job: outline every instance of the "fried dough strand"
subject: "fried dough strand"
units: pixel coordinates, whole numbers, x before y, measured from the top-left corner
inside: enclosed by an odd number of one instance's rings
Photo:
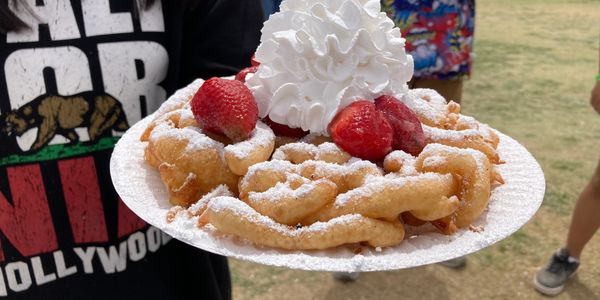
[[[235,198],[229,197],[215,197],[209,204],[206,210],[199,219],[199,226],[204,226],[209,223],[224,233],[238,236],[260,245],[289,250],[317,250],[330,248],[347,244],[365,242],[373,247],[386,247],[399,244],[404,238],[405,231],[400,221],[390,222],[372,219],[356,214],[341,216],[326,223],[315,223],[306,227],[297,228],[280,224],[257,212],[249,206]]]
[[[417,159],[416,166],[417,170],[421,172],[434,172],[444,174],[453,174],[458,181],[460,190],[458,196],[460,200],[460,205],[455,214],[455,220],[456,224],[459,228],[468,226],[479,217],[487,205],[491,192],[490,181],[491,183],[491,166],[489,161],[485,155],[478,151],[470,149],[463,149],[437,144],[431,144],[426,146]],[[417,218],[424,219],[419,216],[415,214]]]
[[[425,220],[435,220],[451,214],[458,208],[458,199],[454,196],[456,189],[456,183],[453,175],[443,175],[430,173],[400,178],[370,178],[369,182],[362,186],[343,194],[338,195],[335,202],[330,204],[304,220],[302,224],[309,224],[316,221],[326,221],[339,216],[351,213],[357,213],[367,217],[391,221],[397,219],[402,212],[409,211],[419,218]]]

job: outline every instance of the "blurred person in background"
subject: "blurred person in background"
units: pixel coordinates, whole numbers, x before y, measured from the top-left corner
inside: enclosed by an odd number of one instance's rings
[[[414,77],[409,83],[409,88],[429,88],[435,90],[447,99],[460,103],[462,99],[463,80],[470,76],[473,59],[472,51],[475,20],[475,0],[382,0],[382,9],[396,24],[401,30],[402,35],[406,40],[406,50],[414,59]]]
[[[22,299],[231,299],[231,282],[226,258],[208,253],[176,241],[142,221],[125,206],[113,188],[109,171],[110,154],[120,135],[132,125],[157,109],[167,96],[197,78],[232,75],[250,64],[250,57],[258,45],[263,19],[261,0],[181,0],[177,1],[145,0],[114,1],[104,0],[0,0],[0,298]]]
[[[543,294],[552,296],[561,293],[567,280],[574,275],[580,264],[580,260],[583,249],[598,230],[600,226],[600,163],[599,163],[591,179],[579,196],[573,212],[565,246],[552,255],[547,265],[537,272],[534,278],[534,285],[536,289]],[[600,50],[599,52],[599,70],[596,79],[596,83],[591,93],[591,105],[600,115]]]

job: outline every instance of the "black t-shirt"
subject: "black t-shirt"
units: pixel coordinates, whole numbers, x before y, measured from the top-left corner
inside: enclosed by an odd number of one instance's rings
[[[156,109],[167,96],[195,78],[230,75],[247,65],[258,43],[263,19],[260,2],[252,0],[198,0],[193,10],[177,4],[187,1],[157,1],[150,7],[135,15],[132,1],[114,0],[55,0],[51,1],[7,1],[34,3],[29,8],[9,6],[32,28],[0,36],[0,298],[55,299],[177,299],[186,298],[209,299],[231,298],[230,280],[226,259],[183,245],[140,220],[120,201],[112,186],[108,168],[111,151],[119,136],[133,124]]]

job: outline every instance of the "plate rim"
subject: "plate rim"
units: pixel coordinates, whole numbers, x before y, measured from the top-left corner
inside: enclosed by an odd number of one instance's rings
[[[139,140],[140,135],[154,118],[155,114],[151,114],[135,124],[122,136],[115,146],[110,162],[111,179],[116,190],[124,203],[139,217],[149,224],[157,228],[178,240],[197,248],[217,254],[233,258],[272,266],[314,271],[358,272],[395,270],[430,264],[469,254],[490,246],[510,236],[528,222],[539,209],[543,201],[545,190],[545,177],[539,164],[527,149],[517,141],[495,129],[500,139],[499,151],[508,144],[520,151],[521,159],[528,161],[532,168],[526,172],[538,184],[526,189],[531,192],[530,201],[527,206],[528,210],[517,222],[506,228],[501,235],[487,237],[485,229],[480,239],[464,240],[465,235],[472,236],[466,228],[452,236],[444,236],[438,233],[428,233],[415,238],[434,237],[446,242],[430,248],[442,248],[436,256],[424,255],[420,252],[402,253],[407,255],[396,255],[401,261],[393,261],[388,264],[380,262],[375,264],[371,261],[374,257],[382,259],[387,257],[394,258],[394,255],[385,254],[389,249],[380,252],[374,251],[364,254],[355,254],[350,257],[329,257],[326,253],[330,250],[318,251],[288,251],[256,246],[250,243],[242,245],[233,238],[215,237],[205,230],[197,228],[191,232],[181,232],[178,227],[166,222],[166,210],[164,210],[163,220],[151,218],[137,202],[128,197],[129,193],[124,192],[124,183],[118,182],[122,177],[120,164],[129,160],[139,160],[129,147],[129,143],[138,143],[136,147],[141,147],[146,144]],[[451,245],[462,239],[464,243],[462,251],[454,252],[448,251],[445,246]],[[200,238],[205,239],[208,235],[210,243],[199,244],[197,235],[195,231],[203,232]],[[234,250],[246,249],[256,253],[250,254],[231,250],[232,245],[239,245]],[[334,250],[348,255],[349,248]],[[400,249],[407,241],[391,248],[392,253],[396,247]],[[150,167],[146,163],[146,168],[154,171],[159,178],[158,171]],[[145,164],[142,154],[141,161]],[[510,183],[510,178],[505,185]],[[481,222],[480,218],[475,223]],[[164,185],[160,186],[165,189]]]

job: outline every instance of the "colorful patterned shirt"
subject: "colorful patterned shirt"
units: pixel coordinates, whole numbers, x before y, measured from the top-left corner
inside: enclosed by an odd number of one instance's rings
[[[472,49],[474,28],[475,6],[475,0],[382,0],[382,8],[401,30],[402,34],[407,40],[406,46],[407,52],[413,56],[415,64],[414,76],[418,78],[449,80],[470,75],[472,60]]]

